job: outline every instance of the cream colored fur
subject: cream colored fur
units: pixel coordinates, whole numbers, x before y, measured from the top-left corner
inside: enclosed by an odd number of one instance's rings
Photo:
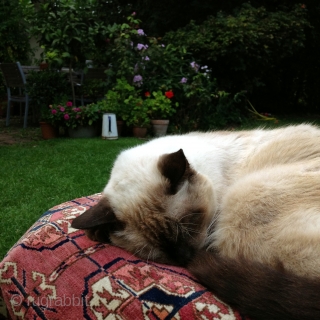
[[[271,130],[258,129],[250,131],[197,133],[159,138],[121,153],[114,164],[110,179],[102,194],[108,199],[117,218],[126,223],[126,228],[110,236],[112,242],[142,257],[166,262],[162,258],[163,253],[143,231],[143,225],[156,228],[161,228],[161,216],[166,215],[178,221],[189,212],[196,213],[199,209],[203,214],[203,224],[191,227],[198,230],[191,243],[197,248],[216,248],[221,254],[231,257],[243,256],[248,259],[256,260],[277,267],[283,267],[300,275],[320,276],[320,129],[309,125],[300,125]],[[164,195],[162,190],[167,182],[158,169],[158,162],[162,155],[175,152],[182,148],[188,161],[197,174],[192,181],[184,181],[175,195]],[[156,203],[161,203],[165,212],[158,215],[153,225],[147,221],[146,215],[156,213],[157,208]]]

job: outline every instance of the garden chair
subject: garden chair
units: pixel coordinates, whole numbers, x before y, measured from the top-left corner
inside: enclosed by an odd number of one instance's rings
[[[88,84],[93,81],[97,80],[106,81],[107,79],[106,72],[105,74],[106,69],[104,68],[88,68],[86,73],[83,70],[78,73],[78,80],[81,79],[78,82],[74,81],[73,82],[76,86],[80,86],[80,92],[81,92],[77,97],[76,95],[76,100],[78,100],[81,102],[81,106],[85,106],[85,103],[89,103],[103,98],[105,96],[97,96],[93,98],[84,96],[83,90],[82,90],[85,85]]]
[[[10,120],[10,108],[11,102],[25,103],[25,107],[24,122],[23,127],[26,128],[27,126],[28,111],[29,105],[29,97],[26,91],[26,78],[21,66],[19,62],[14,63],[1,63],[0,68],[3,75],[5,84],[7,88],[7,100],[8,98],[7,107],[6,126],[9,126]],[[19,89],[19,93],[12,95],[11,91],[14,87]]]

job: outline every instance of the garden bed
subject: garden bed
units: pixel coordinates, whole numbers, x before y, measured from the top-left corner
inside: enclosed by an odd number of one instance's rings
[[[25,129],[22,128],[22,123],[19,118],[11,118],[10,121],[10,126],[8,127],[5,126],[5,119],[0,119],[0,146],[7,145],[12,145],[26,143],[30,143],[36,141],[42,140],[40,131],[40,127],[29,127]]]

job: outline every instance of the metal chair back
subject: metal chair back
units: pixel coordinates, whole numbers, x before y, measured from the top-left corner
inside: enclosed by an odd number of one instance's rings
[[[86,103],[90,103],[94,101],[93,99],[88,97],[84,97],[82,90],[82,87],[87,83],[94,80],[99,80],[103,81],[107,80],[107,76],[105,72],[108,69],[104,68],[89,68],[85,71],[81,70],[78,72],[73,72],[72,75],[72,81],[74,85],[75,86],[79,87],[80,91],[80,94],[75,96],[77,101],[78,99],[83,107]],[[102,97],[96,97],[99,98],[104,98]],[[70,76],[69,79],[70,81]]]
[[[29,103],[29,96],[25,90],[26,82],[26,78],[21,66],[19,62],[14,63],[1,63],[0,66],[4,79],[5,84],[7,88],[7,96],[8,100],[7,109],[6,126],[9,126],[10,120],[10,110],[11,102],[16,102],[25,103],[25,108],[24,123],[23,127],[26,128],[27,126],[28,111]],[[12,95],[10,90],[14,88],[19,88],[19,95]]]
[[[0,66],[4,78],[5,84],[9,89],[15,87],[25,87],[26,83],[26,79],[20,64],[19,62],[15,63],[1,63]]]

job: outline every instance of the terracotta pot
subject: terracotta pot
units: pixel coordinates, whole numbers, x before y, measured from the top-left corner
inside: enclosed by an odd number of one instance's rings
[[[58,128],[54,127],[52,124],[44,122],[40,122],[41,131],[43,139],[47,140],[49,139],[53,139],[58,137]]]
[[[153,132],[156,137],[160,137],[166,135],[169,123],[169,120],[151,120],[152,128],[153,128]]]
[[[117,126],[118,136],[122,136],[123,129],[124,125],[124,121],[122,120],[117,120],[116,123],[117,121]]]
[[[40,64],[40,70],[44,70],[48,69],[49,66],[48,63],[43,62],[41,63]]]
[[[146,137],[147,133],[147,128],[145,127],[133,127],[133,136],[138,138],[142,138]]]

